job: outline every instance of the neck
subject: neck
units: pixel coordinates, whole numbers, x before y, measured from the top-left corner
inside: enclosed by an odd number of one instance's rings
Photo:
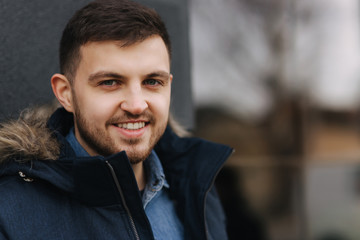
[[[146,180],[144,166],[143,161],[140,161],[142,162],[136,164],[132,164],[132,166],[135,176],[138,186],[138,187],[140,191],[144,189],[146,185]]]

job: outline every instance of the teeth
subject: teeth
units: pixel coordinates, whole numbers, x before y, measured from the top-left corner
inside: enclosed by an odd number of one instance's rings
[[[118,124],[118,127],[130,130],[137,130],[142,128],[145,127],[145,122],[138,122],[136,123],[126,123]]]

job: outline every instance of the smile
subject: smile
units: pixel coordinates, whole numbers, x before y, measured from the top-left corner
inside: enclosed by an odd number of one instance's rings
[[[116,125],[117,127],[129,130],[137,130],[145,127],[146,123],[144,122],[137,122],[135,123],[121,123]]]

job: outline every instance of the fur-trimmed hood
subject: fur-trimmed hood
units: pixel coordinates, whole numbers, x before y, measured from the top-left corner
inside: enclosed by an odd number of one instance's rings
[[[0,124],[0,164],[4,163],[12,159],[18,161],[25,162],[33,159],[50,160],[54,160],[58,158],[60,150],[60,145],[49,129],[46,126],[49,117],[53,110],[53,107],[48,106],[44,106],[32,110],[28,109],[23,111],[17,120],[12,120]]]

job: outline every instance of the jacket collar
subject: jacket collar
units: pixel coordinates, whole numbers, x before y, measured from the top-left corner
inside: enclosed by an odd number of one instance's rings
[[[155,147],[155,151],[161,161],[168,182],[171,187],[171,194],[175,197],[180,193],[175,189],[183,189],[189,186],[198,189],[202,192],[206,192],[212,185],[215,177],[233,150],[227,146],[210,142],[199,138],[181,138],[176,135],[168,125],[163,135]],[[60,108],[50,117],[48,124],[49,128],[56,132],[57,137],[61,143],[61,150],[60,159],[67,158],[75,158],[75,154],[71,147],[64,138],[73,126],[73,115],[67,112],[64,108]],[[114,155],[113,159],[121,158],[123,163],[130,166],[125,153]],[[188,181],[192,182],[191,186]]]

